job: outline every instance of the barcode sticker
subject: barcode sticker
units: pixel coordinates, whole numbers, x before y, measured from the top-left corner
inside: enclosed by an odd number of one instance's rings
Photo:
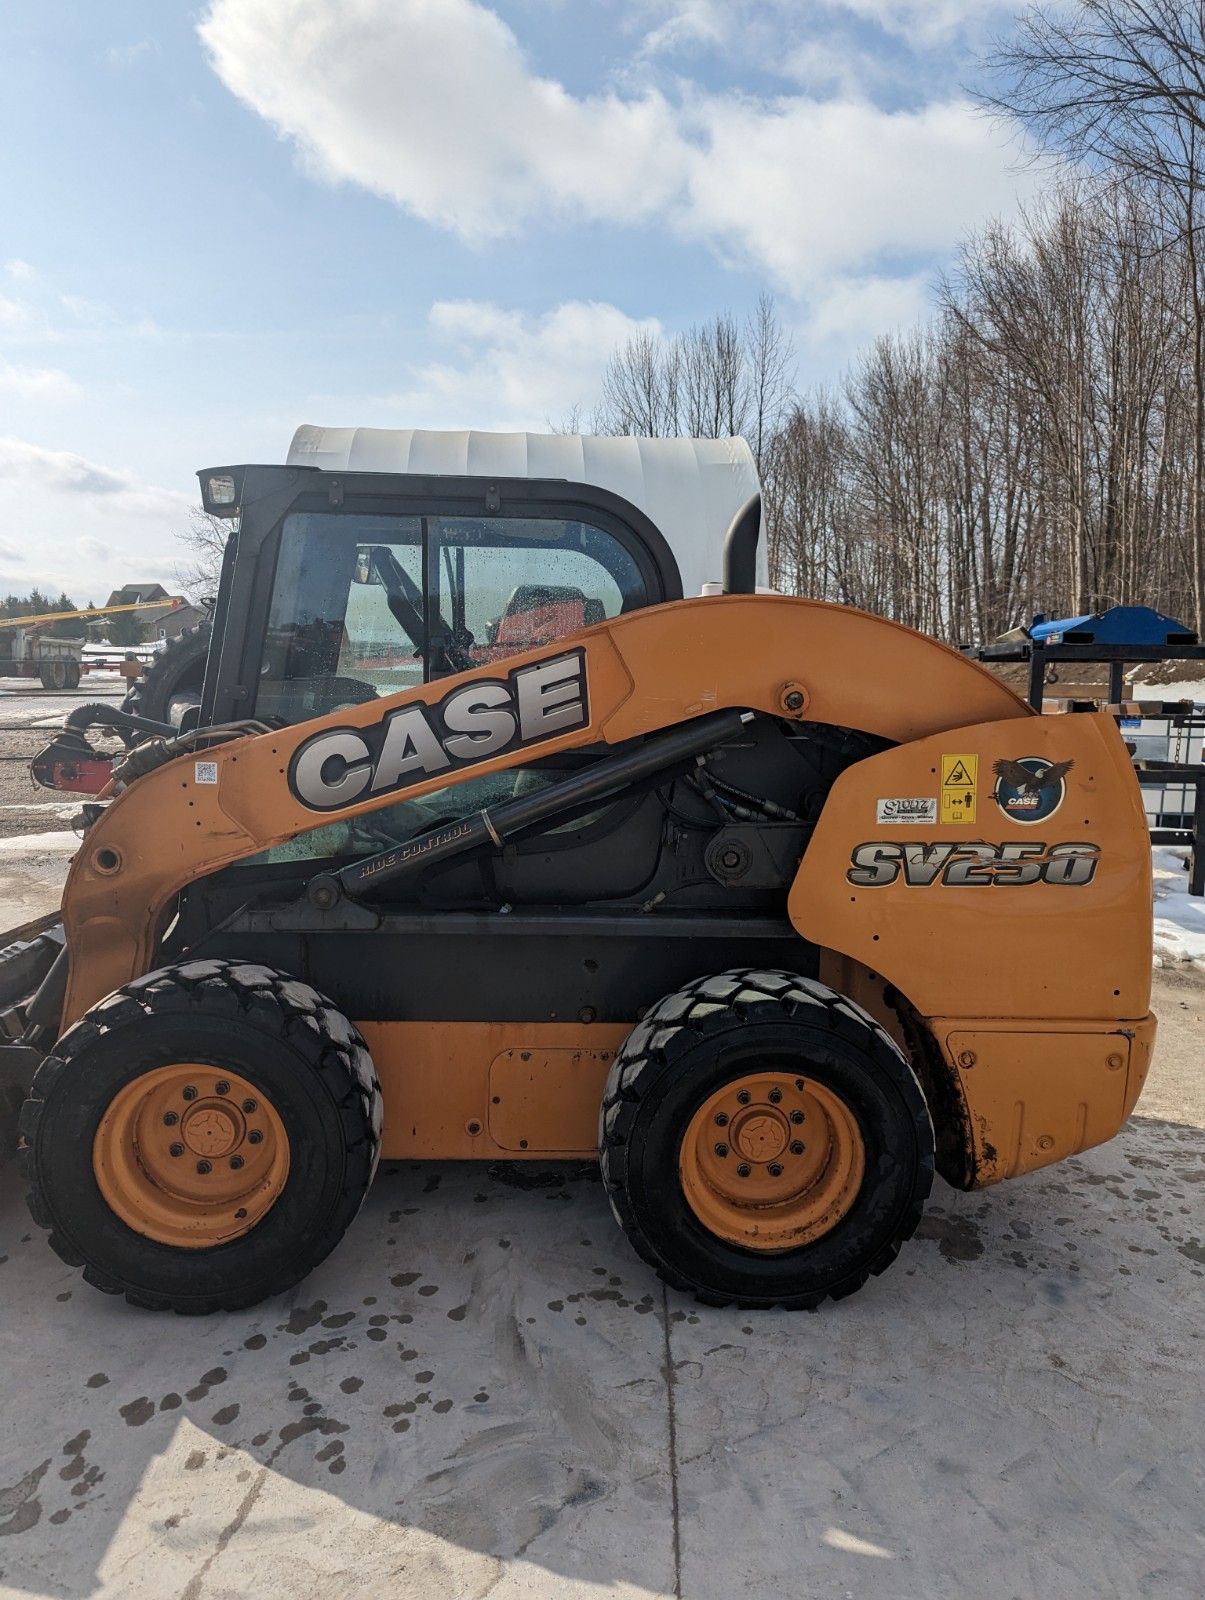
[[[195,781],[198,785],[203,784],[216,785],[218,781],[218,763],[210,761],[196,761],[195,766]]]

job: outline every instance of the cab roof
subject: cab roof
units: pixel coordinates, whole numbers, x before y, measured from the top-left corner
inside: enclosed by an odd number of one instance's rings
[[[708,439],[370,428],[331,428],[303,425],[295,432],[285,464],[345,472],[372,472],[559,480],[594,485],[618,494],[645,513],[660,531],[677,559],[685,595],[698,594],[704,583],[720,580],[723,540],[734,515],[760,487],[753,456],[743,437]],[[758,582],[765,584],[764,538],[758,550]]]

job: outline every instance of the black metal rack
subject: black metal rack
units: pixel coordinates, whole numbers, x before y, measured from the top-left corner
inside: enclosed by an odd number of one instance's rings
[[[1183,712],[1183,702],[1125,702],[1123,677],[1128,666],[1178,661],[1205,663],[1205,647],[1188,634],[1185,642],[1140,645],[1097,642],[1046,642],[1028,638],[1005,641],[982,646],[963,646],[963,653],[984,664],[1028,663],[1028,701],[1039,713],[1044,705],[1047,667],[1061,663],[1106,664],[1109,669],[1108,703],[1101,707],[1120,719],[1139,715],[1165,717],[1176,726],[1194,731],[1203,721]],[[1152,828],[1152,843],[1189,845],[1189,894],[1205,897],[1205,764],[1141,760],[1133,762],[1141,786],[1150,788],[1178,782],[1195,788],[1195,804],[1190,828]],[[1066,708],[1072,710],[1096,706],[1095,701],[1070,699]]]

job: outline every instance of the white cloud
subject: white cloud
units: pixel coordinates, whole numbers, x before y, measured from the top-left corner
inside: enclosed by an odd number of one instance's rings
[[[674,101],[654,87],[579,97],[531,68],[511,28],[476,0],[268,0],[213,0],[200,28],[214,68],[228,88],[295,143],[315,177],[360,184],[428,222],[475,243],[544,222],[663,225],[737,263],[754,266],[791,294],[806,294],[827,273],[867,270],[883,254],[942,251],[952,246],[967,225],[996,210],[1013,208],[1017,181],[996,131],[962,100],[950,99],[915,110],[887,112],[859,98],[757,97],[681,86]],[[722,8],[678,5],[664,23],[703,34],[724,25]],[[902,14],[907,0],[859,0],[886,15]]]
[[[924,272],[901,278],[878,276],[847,279],[833,285],[812,307],[808,325],[802,336],[809,345],[832,345],[844,350],[859,347],[880,335],[912,327],[931,309],[929,276]]]
[[[75,540],[75,548],[81,556],[90,561],[103,563],[111,560],[114,553],[112,547],[100,539],[92,536],[83,536]]]
[[[994,18],[1004,19],[1016,10],[1010,0],[824,0],[833,12],[846,12],[877,24],[886,31],[900,35],[912,43],[930,43],[960,33],[977,33]]]
[[[36,271],[30,264],[19,258],[14,258],[5,263],[5,271],[9,276],[18,281],[32,281],[37,275]]]
[[[53,450],[10,436],[0,436],[0,480],[11,479],[23,486],[86,500],[95,508],[118,516],[177,521],[194,502],[189,495],[141,483],[130,471],[103,466],[68,451]]]
[[[539,315],[509,310],[481,301],[436,302],[429,314],[430,331],[447,356],[417,367],[405,391],[369,402],[375,411],[385,407],[401,426],[542,431],[549,423],[558,424],[577,406],[587,407],[597,399],[600,376],[612,351],[640,331],[662,332],[655,319],[636,321],[611,304],[569,301]]]
[[[37,368],[12,364],[0,357],[0,390],[13,392],[23,399],[63,400],[74,399],[82,393],[81,386],[60,368]]]

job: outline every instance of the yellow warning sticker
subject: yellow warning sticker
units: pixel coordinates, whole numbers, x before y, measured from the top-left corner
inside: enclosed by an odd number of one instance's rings
[[[941,755],[940,822],[971,824],[976,822],[976,803],[979,757],[975,755]]]

